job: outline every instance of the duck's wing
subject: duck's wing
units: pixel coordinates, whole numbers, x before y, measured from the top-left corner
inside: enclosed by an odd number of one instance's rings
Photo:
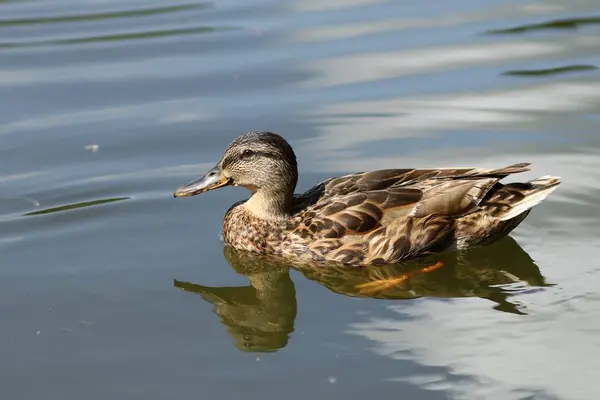
[[[296,211],[330,198],[347,195],[352,193],[367,192],[377,190],[384,190],[394,187],[410,187],[431,181],[482,178],[487,177],[501,179],[510,174],[528,171],[530,163],[521,163],[498,169],[464,168],[411,169],[389,169],[357,173],[328,179],[313,187],[304,193],[296,196]]]

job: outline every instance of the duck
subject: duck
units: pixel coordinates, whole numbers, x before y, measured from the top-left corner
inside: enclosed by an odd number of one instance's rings
[[[533,209],[562,183],[559,177],[545,176],[530,181],[502,184],[501,180],[510,175],[529,171],[529,163],[518,163],[495,169],[478,168],[386,169],[355,173],[326,179],[302,193],[295,193],[298,177],[298,165],[296,155],[290,144],[281,135],[271,132],[255,131],[242,134],[231,142],[215,166],[198,179],[176,189],[174,197],[189,197],[228,186],[241,186],[251,191],[249,198],[235,203],[224,214],[221,237],[225,245],[240,250],[283,258],[294,264],[362,266],[395,264],[404,261],[448,251],[458,251],[491,244],[506,236],[524,220]]]

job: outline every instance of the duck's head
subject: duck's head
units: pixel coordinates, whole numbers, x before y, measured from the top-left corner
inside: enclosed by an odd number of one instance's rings
[[[259,192],[264,192],[275,195],[277,193],[288,195],[291,190],[292,195],[297,182],[298,177],[296,157],[292,148],[284,138],[274,133],[266,132],[251,132],[243,134],[237,138],[229,145],[218,163],[202,177],[176,190],[173,196],[178,197],[193,196],[211,190],[230,185],[246,187],[254,193]]]

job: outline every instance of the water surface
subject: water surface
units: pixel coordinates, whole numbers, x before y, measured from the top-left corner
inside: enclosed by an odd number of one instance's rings
[[[402,397],[412,399],[597,399],[600,391],[596,377],[600,364],[599,228],[600,142],[600,5],[590,0],[408,2],[375,0],[263,1],[35,0],[0,2],[0,309],[3,324],[0,334],[0,395],[4,398],[74,399],[78,398],[157,399],[192,396],[231,399]],[[301,168],[300,191],[329,176],[374,168],[456,166],[498,167],[517,162],[533,162],[533,170],[517,178],[526,179],[548,174],[561,176],[565,182],[511,236],[489,248],[442,256],[444,267],[423,274],[421,263],[378,270],[295,271],[271,261],[224,250],[218,236],[222,217],[229,205],[248,194],[232,187],[191,199],[172,199],[172,190],[208,169],[235,135],[250,130],[272,130],[285,135],[296,149]],[[373,279],[406,275],[397,285],[373,292],[364,284]]]

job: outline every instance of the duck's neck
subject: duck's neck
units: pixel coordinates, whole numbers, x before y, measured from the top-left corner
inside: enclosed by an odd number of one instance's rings
[[[270,189],[260,189],[253,193],[251,197],[244,204],[244,208],[258,218],[270,220],[277,220],[289,218],[293,203],[293,188],[272,188]]]

